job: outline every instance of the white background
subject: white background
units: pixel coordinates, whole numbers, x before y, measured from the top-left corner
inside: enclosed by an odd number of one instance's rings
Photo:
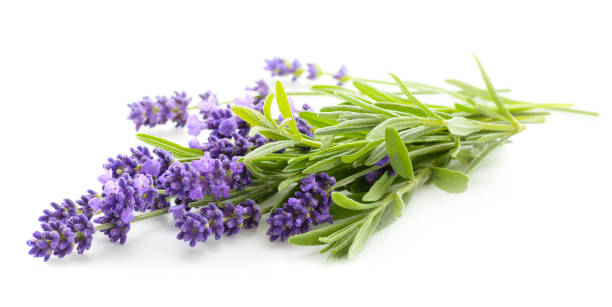
[[[0,5],[0,58],[2,222],[1,305],[102,306],[191,304],[196,305],[323,305],[502,306],[612,306],[612,212],[610,155],[612,60],[610,8],[604,6],[605,1],[417,1],[376,1],[278,1],[157,2],[105,1],[3,1]],[[105,159],[139,144],[133,137],[134,127],[127,120],[128,104],[143,96],[167,95],[182,89],[193,95],[212,88],[224,101],[242,95],[244,87],[269,74],[263,71],[263,59],[277,56],[317,63],[332,72],[344,63],[353,75],[385,79],[390,71],[405,79],[441,84],[445,78],[455,78],[482,85],[470,51],[477,51],[497,88],[512,88],[514,98],[537,101],[574,102],[581,108],[602,112],[598,118],[555,113],[545,125],[534,125],[490,156],[473,175],[467,193],[452,196],[428,185],[417,192],[401,220],[377,234],[355,260],[329,263],[314,249],[267,242],[265,228],[191,248],[176,239],[171,220],[164,218],[134,224],[125,246],[114,245],[98,234],[89,253],[45,262],[28,256],[25,242],[38,226],[37,218],[49,202],[78,197],[88,188],[99,188],[95,180]],[[144,131],[184,142],[185,131],[168,126]]]

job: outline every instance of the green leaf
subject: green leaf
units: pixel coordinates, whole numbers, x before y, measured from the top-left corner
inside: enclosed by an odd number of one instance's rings
[[[395,117],[398,116],[394,113],[384,109],[376,106],[369,101],[355,95],[348,93],[337,93],[337,96],[355,105],[372,112],[384,115],[390,117]]]
[[[376,102],[375,105],[385,109],[411,114],[415,116],[422,117],[428,116],[426,115],[428,114],[420,109],[420,108],[408,105],[395,103],[381,102]]]
[[[396,176],[389,176],[388,172],[383,173],[371,187],[367,193],[363,196],[363,200],[368,202],[377,201],[386,193],[388,189],[396,178]]]
[[[256,131],[266,137],[272,139],[276,141],[284,140],[288,140],[286,139],[288,138],[283,135],[278,133],[276,129],[260,128],[259,127]]]
[[[341,128],[337,128],[337,126],[329,126],[331,127],[326,127],[315,130],[314,134],[317,136],[336,135],[344,134],[348,134],[356,132],[363,132],[368,131],[372,128],[370,127],[361,127]]]
[[[373,149],[368,157],[365,162],[365,165],[369,166],[373,165],[379,161],[385,156],[387,155],[386,143],[381,143],[378,145]]]
[[[358,151],[352,154],[347,155],[343,155],[341,158],[343,162],[347,163],[351,163],[370,152],[371,151],[376,147],[384,141],[382,140],[377,140],[379,141],[370,142],[365,146],[364,146]]]
[[[385,120],[384,118],[376,117],[372,118],[363,118],[341,121],[335,126],[339,129],[344,128],[367,127],[374,127],[379,124]]]
[[[250,124],[251,127],[259,126],[269,128],[275,128],[275,126],[265,118],[263,114],[251,108],[243,106],[233,105],[232,107],[232,111],[243,120]]]
[[[276,82],[276,97],[279,109],[284,119],[292,118],[290,119],[294,120],[289,123],[289,127],[296,136],[301,136],[294,119],[288,99],[281,82],[278,79]]]
[[[342,239],[346,236],[351,235],[361,223],[357,222],[347,226],[327,236],[318,238],[320,239],[318,240],[325,243],[332,243],[338,241]]]
[[[400,102],[401,100],[386,92],[378,89],[366,83],[354,79],[353,84],[360,92],[376,101],[383,102],[381,101],[394,102]]]
[[[393,168],[401,177],[414,180],[415,179],[414,175],[411,161],[409,153],[401,138],[398,133],[396,129],[392,127],[387,127],[385,135],[385,139],[386,147],[389,157],[390,163]]]
[[[369,209],[375,207],[379,205],[379,203],[375,203],[365,204],[358,202],[348,197],[344,194],[339,192],[332,192],[331,194],[333,202],[339,206],[350,210],[364,210]]]
[[[359,216],[360,217],[350,219],[337,223],[307,232],[302,234],[291,236],[288,240],[289,243],[296,245],[306,246],[315,245],[321,245],[326,243],[319,241],[319,238],[327,236],[357,221],[363,217]]]
[[[325,118],[320,116],[319,117],[317,113],[306,111],[304,111],[299,113],[299,117],[300,117],[306,120],[310,125],[316,127],[314,128],[319,128],[331,126],[335,125],[339,122],[338,121],[334,119]]]
[[[272,103],[274,99],[274,94],[272,93],[270,93],[266,98],[264,102],[263,111],[266,118],[273,123],[275,123],[275,120],[272,118],[271,113],[271,109]]]
[[[381,212],[373,211],[367,216],[359,229],[355,235],[355,236],[348,251],[348,255],[347,255],[349,259],[353,258],[363,247],[377,228],[381,218]]]
[[[421,123],[421,118],[417,117],[393,117],[395,118],[390,118],[381,123],[369,132],[366,138],[370,141],[373,141],[384,138],[386,129],[389,127],[393,127],[399,131],[415,126]]]
[[[479,68],[482,77],[490,94],[492,99],[495,103],[497,107],[499,112],[506,117],[506,119],[518,127],[519,124],[510,112],[504,103],[499,96],[490,79],[479,59],[474,53],[473,56]]]
[[[349,89],[341,86],[329,85],[315,85],[311,87],[312,90],[316,92],[322,92],[327,94],[334,95],[334,97],[337,92],[341,92],[356,93],[356,92]]]
[[[171,152],[176,159],[189,158],[198,158],[203,156],[203,152],[199,149],[195,149],[187,148],[161,138],[145,134],[136,134],[136,138],[148,144],[170,152]]]
[[[303,174],[313,173],[317,173],[328,170],[338,165],[343,164],[342,159],[341,161],[341,156],[335,155],[320,161],[319,161],[304,169],[302,171]]]
[[[482,125],[480,122],[472,120],[462,117],[455,117],[445,122],[448,129],[452,134],[460,136],[465,136],[479,131],[482,129]]]
[[[401,90],[411,103],[412,103],[418,106],[423,112],[427,113],[430,117],[439,118],[441,118],[439,116],[434,113],[417,99],[412,95],[405,85],[404,82],[399,79],[396,75],[392,74],[390,74],[400,88]]]
[[[280,141],[272,142],[266,144],[259,147],[247,154],[244,158],[245,160],[249,160],[257,158],[265,155],[271,153],[278,151],[285,148],[290,147],[298,143],[297,141],[289,140]]]
[[[435,186],[445,191],[451,193],[462,193],[467,189],[469,177],[463,173],[458,171],[442,168],[436,167],[432,168],[433,176],[433,182]]]
[[[369,114],[369,111],[360,107],[351,105],[333,105],[331,106],[325,106],[320,109],[321,114],[322,113],[333,112],[347,112],[362,113]]]
[[[405,204],[404,201],[399,193],[394,193],[394,203],[393,212],[394,216],[398,218],[402,216],[405,208]]]
[[[278,187],[278,191],[281,191],[288,187],[290,185],[302,179],[307,177],[307,175],[298,175],[287,178],[280,183],[279,183]]]

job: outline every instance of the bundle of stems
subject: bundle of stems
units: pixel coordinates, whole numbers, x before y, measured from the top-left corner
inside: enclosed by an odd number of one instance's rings
[[[383,81],[352,78],[352,88],[326,85],[314,85],[308,95],[326,95],[338,99],[338,104],[321,108],[319,112],[305,111],[299,113],[299,117],[307,121],[314,130],[314,136],[305,135],[299,131],[285,91],[280,81],[276,82],[275,93],[266,97],[262,112],[243,106],[233,106],[232,111],[258,132],[273,141],[251,151],[242,158],[253,177],[253,186],[239,191],[232,191],[230,198],[215,202],[220,205],[254,199],[265,213],[280,208],[298,188],[300,180],[310,174],[324,172],[336,178],[335,184],[328,189],[333,201],[330,212],[335,222],[290,237],[288,242],[298,245],[322,245],[321,253],[328,252],[332,258],[354,257],[374,233],[400,217],[418,185],[431,183],[446,192],[459,193],[467,190],[468,175],[484,158],[514,135],[525,130],[526,124],[543,123],[551,110],[564,111],[592,115],[597,113],[572,109],[572,105],[555,103],[547,104],[526,102],[500,96],[478,59],[475,58],[487,89],[482,89],[457,80],[446,81],[458,89],[452,90],[415,82],[404,81],[391,73],[391,81]],[[192,161],[200,158],[201,153],[152,136],[138,135],[141,140],[172,152],[179,161]],[[439,94],[449,96],[455,102],[451,106],[425,103],[415,96],[426,97],[420,94]],[[207,197],[189,204],[192,208],[203,206],[214,199]],[[275,101],[284,120],[275,120],[271,113]],[[382,90],[379,85],[396,87],[391,90]]]

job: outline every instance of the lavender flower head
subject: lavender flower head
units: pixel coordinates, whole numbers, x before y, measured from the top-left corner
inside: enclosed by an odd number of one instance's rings
[[[41,257],[47,262],[52,254],[60,258],[62,258],[73,251],[74,233],[67,225],[58,221],[51,221],[51,222],[41,224],[43,232],[37,231],[33,233],[33,239],[27,241],[27,245],[31,247],[29,254],[35,257]]]
[[[346,67],[344,66],[342,66],[332,77],[338,81],[338,85],[341,85],[345,83],[351,79],[351,78]]]
[[[199,242],[206,242],[211,235],[214,235],[215,239],[219,240],[223,234],[230,236],[238,233],[241,228],[256,228],[261,217],[261,211],[254,201],[249,199],[235,206],[231,203],[226,203],[224,207],[220,208],[212,202],[196,211],[187,211],[187,206],[183,204],[171,207],[169,211],[172,215],[176,222],[175,226],[180,230],[177,239],[187,242],[192,248]]]
[[[304,71],[299,61],[295,60],[291,63],[279,57],[276,57],[270,60],[265,60],[267,65],[263,68],[270,71],[272,76],[285,76],[291,74],[293,75],[292,81],[297,80]]]
[[[157,125],[165,124],[169,120],[174,121],[177,127],[181,127],[185,125],[187,117],[187,107],[191,99],[183,92],[181,93],[175,92],[175,94],[170,100],[164,96],[158,96],[155,101],[148,97],[143,97],[141,100],[128,105],[130,112],[128,118],[133,121],[136,127],[137,131],[143,126],[154,127]]]
[[[267,233],[271,241],[279,239],[283,241],[293,235],[303,233],[309,230],[311,225],[318,225],[325,222],[332,222],[332,216],[328,213],[331,206],[331,199],[327,189],[335,184],[335,179],[324,173],[320,173],[315,175],[310,174],[301,180],[300,191],[295,192],[294,197],[289,198],[282,208],[276,208],[270,215],[266,221],[270,226]]]
[[[203,157],[190,163],[175,163],[160,177],[161,187],[165,189],[170,196],[175,196],[182,199],[200,199],[207,195],[211,195],[218,199],[222,197],[228,198],[230,189],[240,190],[246,186],[252,184],[249,172],[243,163],[238,163],[238,156],[231,159],[222,154],[217,158],[211,158],[207,151]]]
[[[307,65],[307,78],[311,80],[313,80],[317,79],[322,75],[322,71],[320,67],[317,64],[309,63]]]

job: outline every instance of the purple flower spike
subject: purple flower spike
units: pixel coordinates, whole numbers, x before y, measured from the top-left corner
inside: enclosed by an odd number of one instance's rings
[[[75,233],[80,233],[74,237],[74,241],[76,245],[78,253],[81,254],[90,248],[93,238],[93,234],[95,233],[95,229],[93,224],[87,216],[81,214],[71,217],[68,221],[67,226]]]
[[[190,102],[191,102],[191,98],[187,96],[185,92],[174,92],[176,93],[172,96],[168,105],[169,107],[169,118],[175,123],[176,127],[182,127],[186,125],[187,119],[187,108]]]
[[[264,98],[269,94],[270,90],[269,86],[268,86],[264,80],[258,80],[257,82],[256,80],[256,85],[252,87],[246,87],[245,90],[248,91],[252,91],[257,93],[257,94],[260,98]]]
[[[209,226],[212,232],[215,236],[215,240],[219,240],[223,234],[225,230],[223,219],[223,213],[215,204],[211,202],[208,206],[201,209],[201,214],[207,218]]]
[[[328,213],[331,206],[331,198],[327,189],[335,184],[335,178],[324,173],[320,173],[315,175],[310,174],[301,180],[300,191],[295,192],[294,197],[289,198],[282,208],[276,208],[270,215],[266,221],[270,226],[267,232],[271,241],[279,239],[283,241],[289,237],[296,234],[300,234],[308,231],[311,225],[318,225],[325,222],[332,223],[332,216]]]
[[[338,80],[338,85],[341,85],[345,83],[351,79],[351,78],[346,67],[344,66],[342,66],[333,76],[334,79]]]
[[[252,229],[257,228],[261,219],[261,210],[259,206],[251,199],[247,199],[247,200],[237,205],[242,208],[243,216],[243,227],[246,229]]]
[[[242,207],[235,206],[231,203],[226,203],[223,209],[223,215],[226,220],[225,225],[225,235],[230,236],[237,234],[240,230],[243,224],[243,212]]]
[[[300,62],[298,60],[294,60],[292,63],[291,67],[292,73],[293,74],[292,81],[296,81],[301,75],[304,71],[304,70],[301,66]]]
[[[200,112],[205,118],[207,117],[209,112],[216,108],[218,108],[218,100],[217,96],[210,91],[208,91],[204,94],[200,95],[201,100],[199,104],[198,105]]]
[[[313,80],[317,79],[322,75],[322,71],[318,65],[316,64],[308,63],[307,66],[307,78],[311,80]]]
[[[208,223],[208,219],[199,212],[198,213],[190,212],[185,212],[180,216],[176,220],[175,226],[179,229],[179,234],[177,235],[177,239],[182,240],[189,243],[190,246],[194,248],[197,242],[206,242],[208,238],[212,233]]]
[[[263,68],[265,69],[269,71],[270,71],[272,76],[283,76],[291,74],[293,72],[291,66],[291,64],[285,60],[277,57],[276,57],[270,60],[265,60],[266,64],[267,65]]]

